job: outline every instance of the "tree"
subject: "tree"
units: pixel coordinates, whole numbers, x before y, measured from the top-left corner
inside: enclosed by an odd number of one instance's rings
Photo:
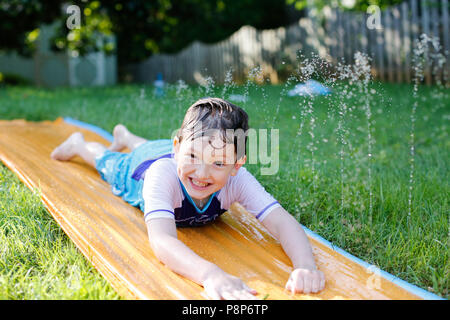
[[[139,0],[129,1],[114,0],[101,2],[96,10],[104,10],[111,21],[112,26],[111,30],[117,36],[119,62],[134,62],[142,60],[155,53],[174,53],[180,51],[195,40],[210,43],[216,42],[226,38],[242,26],[248,24],[260,29],[277,27],[287,24],[285,0],[178,0],[174,1],[166,0]],[[91,3],[99,3],[97,0]]]
[[[7,51],[15,51],[28,57],[33,51],[33,44],[39,35],[39,27],[43,24],[49,24],[56,21],[58,25],[57,32],[52,41],[52,49],[57,50],[69,49],[82,55],[92,51],[103,50],[110,53],[116,49],[120,61],[127,63],[143,60],[153,54],[162,52],[173,53],[179,51],[195,40],[211,43],[225,39],[243,25],[251,25],[259,29],[279,27],[288,24],[285,0],[151,0],[136,0],[128,1],[122,0],[100,1],[80,0],[70,1],[70,5],[79,6],[81,14],[81,27],[72,30],[66,27],[66,21],[69,16],[65,11],[65,1],[58,0],[44,1],[14,0],[8,1],[0,0],[0,28],[2,35],[0,50]],[[112,35],[116,36],[118,45],[115,49],[112,42],[96,41],[103,35]]]
[[[50,23],[61,16],[61,5],[62,1],[58,0],[43,1],[11,0],[8,1],[0,0],[0,30],[1,34],[0,51],[7,52],[15,51],[24,56],[30,56],[33,51],[33,45],[34,41],[39,35],[39,27],[43,24]]]

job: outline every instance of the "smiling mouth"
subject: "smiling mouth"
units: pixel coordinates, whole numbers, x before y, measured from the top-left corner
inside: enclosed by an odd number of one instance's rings
[[[203,190],[205,189],[211,185],[210,183],[204,183],[190,177],[189,176],[189,180],[191,184],[194,188],[194,189]]]

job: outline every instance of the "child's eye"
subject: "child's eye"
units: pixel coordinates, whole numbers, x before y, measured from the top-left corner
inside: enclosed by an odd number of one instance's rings
[[[224,165],[224,163],[220,162],[214,162],[215,165],[219,167],[223,167]]]
[[[192,153],[191,153],[187,155],[188,157],[188,159],[189,163],[194,164],[195,164],[199,161],[196,155]]]

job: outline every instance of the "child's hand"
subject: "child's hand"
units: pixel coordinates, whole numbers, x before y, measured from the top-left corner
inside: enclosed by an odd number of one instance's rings
[[[319,270],[313,270],[309,269],[297,268],[291,274],[286,284],[285,288],[293,293],[303,293],[307,294],[312,293],[316,293],[324,289],[325,285],[325,278],[323,273]]]
[[[218,300],[224,299],[229,300],[250,300],[254,300],[257,298],[253,295],[257,294],[256,290],[250,288],[240,279],[234,276],[230,275],[218,268],[217,269],[209,273],[203,284],[206,293],[210,298]]]

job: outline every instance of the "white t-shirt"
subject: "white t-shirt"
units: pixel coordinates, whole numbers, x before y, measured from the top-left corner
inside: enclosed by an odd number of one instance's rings
[[[147,222],[152,219],[157,218],[167,218],[174,219],[178,226],[192,226],[204,224],[215,219],[221,214],[230,208],[234,202],[238,202],[245,207],[247,211],[254,215],[260,222],[271,212],[280,205],[248,171],[243,167],[240,168],[235,176],[230,176],[224,187],[217,192],[207,210],[203,213],[198,213],[185,196],[179,179],[177,173],[175,160],[172,158],[163,158],[154,162],[146,171],[144,181],[142,192],[145,206],[145,221]]]

